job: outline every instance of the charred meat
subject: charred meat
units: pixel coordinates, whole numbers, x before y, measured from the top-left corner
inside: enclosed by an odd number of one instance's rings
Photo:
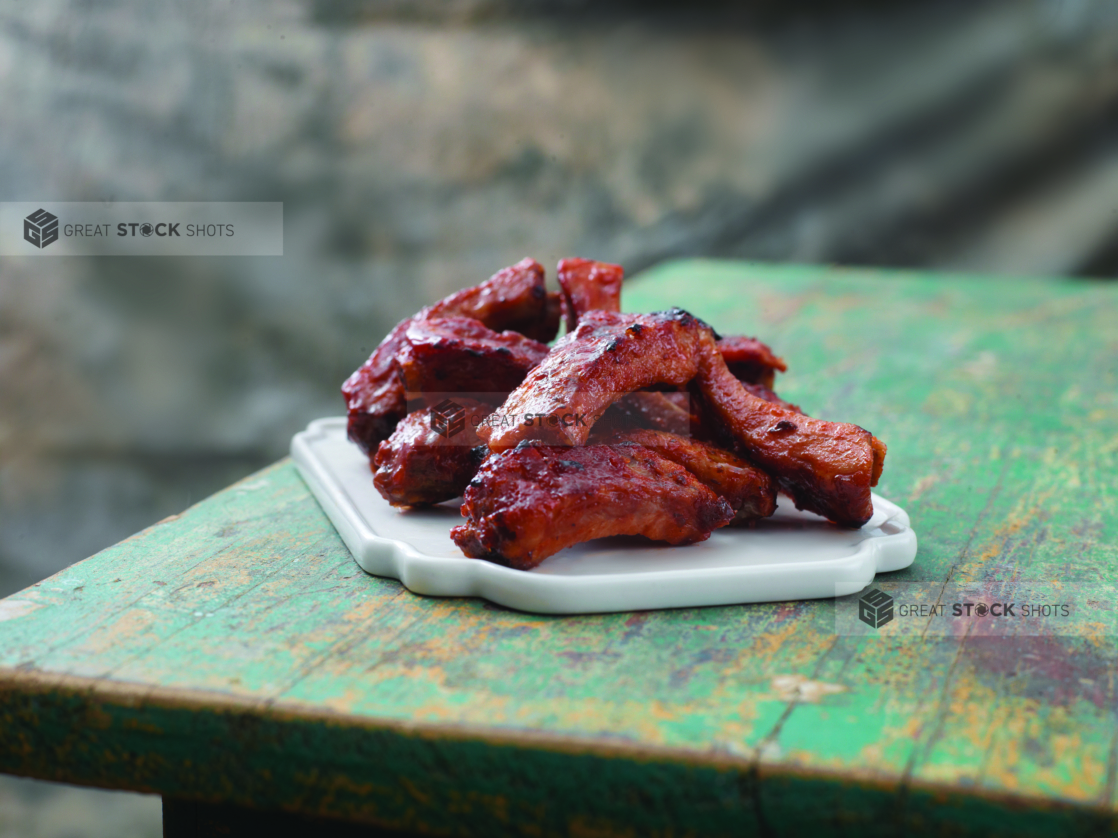
[[[432,318],[466,317],[478,320],[493,331],[514,330],[534,340],[547,341],[553,339],[559,326],[560,296],[546,292],[543,267],[531,259],[526,259],[498,272],[480,285],[457,292],[398,324],[380,344],[365,363],[343,383],[342,392],[347,405],[349,438],[369,454],[375,451],[378,443],[389,435],[408,410],[404,390],[399,377],[396,360],[410,324]]]
[[[776,485],[769,475],[737,456],[707,443],[660,431],[648,430],[638,430],[614,436],[614,441],[626,441],[639,444],[684,467],[702,483],[728,501],[735,514],[732,524],[749,524],[773,514],[776,508]]]
[[[882,470],[887,447],[869,432],[855,425],[818,420],[754,396],[734,377],[718,352],[709,346],[702,354],[696,385],[711,410],[738,443],[741,453],[776,479],[779,488],[793,498],[798,508],[815,512],[842,526],[860,527],[873,515],[871,488],[876,485]]]
[[[675,545],[700,541],[726,524],[751,524],[774,513],[778,490],[790,496],[798,507],[821,515],[840,526],[860,527],[873,516],[872,492],[882,472],[887,447],[860,426],[811,418],[773,392],[776,373],[786,371],[786,362],[756,337],[721,337],[704,322],[679,308],[650,314],[621,314],[622,267],[586,259],[563,259],[558,266],[559,294],[546,292],[543,267],[529,258],[402,321],[343,387],[349,413],[348,435],[372,457],[375,487],[392,505],[433,505],[462,495],[464,524],[452,529],[452,538],[467,556],[490,559],[527,570],[568,546],[610,535],[637,535]],[[555,337],[561,313],[569,330],[550,350],[544,343]]]
[[[596,538],[618,535],[637,535],[674,545],[706,540],[712,531],[729,523],[735,515],[729,503],[701,483],[688,470],[657,453],[634,443],[592,445],[576,448],[525,444],[488,459],[465,491],[462,511],[468,522],[451,530],[451,537],[467,556],[493,559],[518,569],[529,569],[566,547]]]
[[[559,261],[557,275],[562,291],[563,307],[567,332],[573,332],[583,314],[592,310],[619,312],[621,288],[624,276],[622,266],[579,258],[569,258]]]
[[[693,379],[698,371],[699,346],[711,340],[711,331],[705,323],[679,308],[653,314],[624,314],[595,310],[585,313],[576,329],[559,340],[541,364],[533,369],[495,414],[499,421],[478,431],[494,452],[505,451],[528,439],[537,439],[553,445],[584,445],[590,429],[612,403],[631,392],[659,384],[681,387]],[[526,417],[543,417],[537,421],[528,421]]]
[[[400,374],[407,393],[507,393],[520,384],[529,370],[541,362],[548,353],[548,346],[514,331],[494,332],[477,320],[464,317],[447,317],[413,322],[407,329],[397,356]]]
[[[442,409],[428,408],[411,413],[402,420],[388,439],[380,443],[373,462],[375,487],[388,502],[397,506],[410,506],[435,504],[461,496],[489,452],[476,435],[475,425],[492,410],[488,405],[471,399],[459,398],[455,403]]]

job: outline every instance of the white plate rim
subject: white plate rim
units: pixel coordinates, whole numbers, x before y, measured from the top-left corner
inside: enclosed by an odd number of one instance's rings
[[[343,416],[314,420],[291,440],[291,456],[300,474],[360,567],[372,575],[398,579],[412,592],[424,595],[481,597],[507,607],[537,613],[560,614],[594,613],[824,598],[847,595],[864,589],[878,572],[896,571],[912,565],[918,545],[906,512],[889,500],[873,495],[874,507],[885,516],[876,526],[883,534],[863,540],[852,555],[813,563],[813,579],[806,579],[802,563],[773,560],[772,564],[710,568],[653,570],[637,573],[564,576],[541,572],[516,570],[484,560],[427,555],[405,541],[380,535],[371,527],[352,496],[336,480],[314,449],[314,444],[330,435],[345,434],[346,420]],[[757,584],[751,589],[740,584],[751,580]],[[822,580],[820,568],[828,572]]]

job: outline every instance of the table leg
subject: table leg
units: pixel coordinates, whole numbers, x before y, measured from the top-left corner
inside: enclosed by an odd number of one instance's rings
[[[266,835],[270,838],[305,838],[310,835],[319,838],[418,838],[418,833],[405,833],[383,829],[375,826],[274,811],[261,811],[225,804],[211,804],[163,797],[163,838],[226,838],[230,836]]]

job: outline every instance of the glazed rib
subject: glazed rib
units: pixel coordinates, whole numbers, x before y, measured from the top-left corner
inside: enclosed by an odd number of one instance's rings
[[[575,331],[561,338],[541,364],[534,368],[495,414],[499,422],[478,432],[494,452],[505,451],[530,438],[558,445],[584,445],[591,427],[614,401],[631,392],[657,384],[683,386],[697,374],[700,344],[711,341],[710,327],[683,310],[673,309],[653,314],[624,314],[595,310],[585,313]],[[546,417],[542,420],[530,422],[526,417]]]
[[[567,258],[558,263],[557,277],[562,290],[565,321],[568,332],[574,331],[582,315],[591,310],[620,311],[620,296],[624,273],[622,266],[581,258]]]
[[[546,293],[543,268],[534,260],[526,259],[495,274],[480,285],[457,292],[398,324],[380,344],[365,363],[343,383],[342,392],[347,405],[349,438],[368,453],[375,451],[377,444],[388,436],[407,411],[404,389],[399,379],[396,358],[410,324],[428,319],[460,316],[474,318],[495,331],[511,329],[537,340],[548,341],[554,337],[558,326],[560,303],[558,295]]]
[[[733,524],[749,524],[773,514],[776,508],[776,484],[769,475],[737,456],[707,443],[660,431],[650,430],[636,430],[614,436],[615,441],[625,441],[639,444],[684,467],[702,483],[720,496],[726,499],[735,513]]]
[[[770,347],[756,338],[740,336],[734,336],[718,340],[717,347],[732,374],[743,382],[761,385],[770,390],[774,387],[775,371],[785,372],[788,368],[783,359],[773,353]]]
[[[445,408],[440,422],[431,407],[413,412],[402,420],[388,439],[380,443],[374,459],[374,486],[388,502],[397,506],[427,505],[439,503],[460,496],[489,452],[476,435],[475,426],[492,408],[472,399],[458,398],[449,410]],[[454,420],[460,420],[461,428],[457,428]]]
[[[709,489],[683,467],[642,446],[632,443],[572,448],[525,444],[487,459],[465,492],[462,511],[468,522],[451,530],[451,537],[467,556],[493,559],[518,569],[529,569],[566,547],[595,538],[617,535],[638,535],[672,544],[700,542],[734,517],[729,503]]]
[[[708,345],[701,353],[696,386],[714,415],[732,433],[744,455],[775,478],[779,488],[791,497],[799,509],[807,509],[843,526],[858,527],[867,522],[873,515],[871,489],[880,478],[887,447],[867,431],[855,425],[818,420],[754,396],[733,375],[715,348]]]
[[[494,331],[513,330],[533,339],[545,342],[554,338],[558,327],[558,295],[546,292],[544,268],[533,259],[526,258],[520,262],[499,271],[483,283],[454,293],[419,313],[418,319],[429,319],[459,316],[477,319]]]
[[[508,393],[522,382],[527,372],[541,362],[548,353],[548,346],[512,331],[494,332],[477,320],[464,317],[448,317],[413,322],[407,329],[396,358],[406,393]]]

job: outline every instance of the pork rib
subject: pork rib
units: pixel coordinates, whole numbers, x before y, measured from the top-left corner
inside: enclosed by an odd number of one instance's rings
[[[681,386],[692,380],[698,371],[699,346],[711,340],[711,331],[705,323],[679,308],[652,314],[623,314],[592,309],[583,315],[577,328],[560,339],[542,363],[535,367],[496,412],[493,424],[478,431],[494,452],[505,451],[530,438],[554,445],[584,445],[591,427],[614,401],[631,392],[657,384]]]
[[[518,569],[529,569],[566,547],[595,538],[617,535],[638,535],[675,545],[701,541],[734,517],[729,503],[705,486],[686,469],[655,452],[634,443],[569,448],[526,444],[487,459],[465,492],[462,511],[468,522],[451,530],[451,537],[467,556],[492,559]]]
[[[481,284],[455,293],[399,323],[379,345],[366,362],[343,383],[342,392],[348,407],[348,437],[368,453],[375,451],[377,444],[388,436],[407,411],[404,390],[398,376],[396,358],[411,323],[428,319],[458,316],[475,318],[494,331],[512,329],[536,340],[549,341],[555,336],[559,321],[560,301],[558,294],[548,294],[545,287],[543,267],[531,259],[524,260],[500,271]]]
[[[728,501],[735,514],[732,524],[750,524],[773,514],[776,508],[776,484],[769,475],[737,456],[707,443],[660,431],[645,429],[615,435],[614,440],[632,442],[649,449],[684,467],[703,484]]]
[[[700,352],[699,372],[695,384],[710,410],[734,437],[746,457],[776,478],[778,487],[793,499],[797,507],[817,513],[842,526],[860,527],[874,514],[870,489],[878,483],[887,447],[868,431],[855,425],[818,420],[753,395],[737,380],[715,348],[709,345]]]
[[[428,408],[411,413],[402,420],[388,439],[380,443],[373,462],[375,487],[388,502],[397,506],[431,505],[452,499],[462,494],[489,452],[476,435],[475,426],[492,408],[482,402],[460,397],[454,403],[436,408]]]
[[[761,385],[770,390],[774,387],[775,371],[786,372],[787,366],[783,359],[773,353],[770,347],[756,338],[740,336],[733,336],[718,340],[717,347],[730,370],[739,380],[751,384]]]
[[[396,358],[406,393],[507,393],[520,384],[529,370],[541,362],[549,352],[546,345],[513,331],[494,332],[477,320],[464,317],[448,317],[413,322],[407,329]]]
[[[557,275],[563,297],[563,308],[567,332],[574,331],[582,315],[591,310],[620,311],[620,296],[624,273],[622,266],[580,258],[569,258],[559,261]]]

